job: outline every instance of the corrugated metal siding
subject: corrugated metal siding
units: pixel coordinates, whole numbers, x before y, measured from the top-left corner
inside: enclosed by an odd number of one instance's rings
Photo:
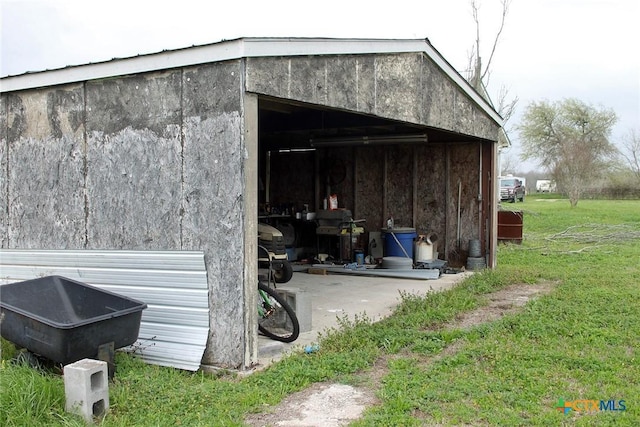
[[[148,363],[194,371],[198,370],[205,350],[209,327],[208,287],[203,251],[124,251],[92,250],[20,250],[0,249],[0,283],[9,283],[57,274],[145,302],[149,308],[143,311],[138,341],[131,347]]]

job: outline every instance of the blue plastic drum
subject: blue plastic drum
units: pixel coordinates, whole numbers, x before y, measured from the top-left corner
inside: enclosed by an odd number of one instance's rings
[[[415,228],[400,227],[389,230],[390,229],[382,229],[383,234],[382,234],[384,253],[385,257],[393,256],[402,257],[407,257],[413,259],[414,240],[418,237]]]

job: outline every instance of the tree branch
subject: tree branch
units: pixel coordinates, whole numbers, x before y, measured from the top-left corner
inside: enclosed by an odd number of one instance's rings
[[[481,81],[484,81],[489,69],[496,50],[499,39],[502,32],[503,31],[511,0],[502,0],[502,15],[500,27],[495,37],[491,53],[487,62],[485,66],[485,70],[482,74]],[[479,41],[479,34],[478,39]]]

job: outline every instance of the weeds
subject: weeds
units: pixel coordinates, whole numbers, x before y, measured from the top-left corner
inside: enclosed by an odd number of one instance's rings
[[[42,370],[33,369],[28,363],[10,362],[4,359],[0,368],[0,409],[0,426],[46,425],[56,419],[63,419],[68,417],[64,412],[65,399],[64,387],[60,387],[60,377]]]
[[[380,404],[369,409],[355,425],[576,425],[640,425],[640,286],[640,249],[636,233],[640,233],[640,202],[583,201],[573,210],[564,202],[529,200],[515,207],[524,207],[524,239],[522,245],[500,245],[497,269],[474,274],[452,290],[419,296],[404,293],[393,316],[375,323],[365,314],[341,318],[337,327],[323,332],[319,338],[321,351],[309,355],[301,353],[291,355],[263,371],[242,379],[232,374],[214,376],[143,364],[132,355],[117,353],[117,378],[110,387],[111,409],[102,426],[159,425],[241,425],[244,415],[268,410],[285,397],[320,381],[355,381],[376,387]],[[64,385],[60,376],[9,363],[13,350],[3,342],[0,376],[0,425],[83,425],[82,420],[64,412]],[[551,293],[528,303],[517,313],[468,329],[448,328],[459,315],[487,304],[486,295],[514,284],[532,284],[551,280],[556,286]],[[626,411],[565,414],[555,408],[559,399],[627,400]],[[380,380],[363,380],[372,369],[379,369]]]

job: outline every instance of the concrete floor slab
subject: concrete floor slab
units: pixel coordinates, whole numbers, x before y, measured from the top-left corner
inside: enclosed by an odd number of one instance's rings
[[[317,342],[319,333],[338,326],[338,319],[346,317],[352,319],[357,315],[365,315],[374,322],[389,316],[400,301],[401,293],[424,295],[429,292],[449,289],[472,273],[447,274],[441,275],[439,279],[421,280],[353,276],[337,274],[309,274],[305,272],[295,272],[290,282],[278,286],[278,288],[295,288],[305,291],[311,299],[312,321],[312,330],[301,334],[295,342],[287,344],[277,342],[259,335],[259,364],[263,367],[280,358],[289,351],[300,349]]]

